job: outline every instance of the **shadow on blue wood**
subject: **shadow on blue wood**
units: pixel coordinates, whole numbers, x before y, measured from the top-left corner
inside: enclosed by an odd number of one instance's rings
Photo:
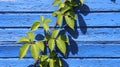
[[[56,47],[54,48],[56,48],[58,53],[60,53],[63,57],[67,58],[68,57],[70,52],[74,55],[78,53],[78,46],[76,42],[71,38],[73,38],[77,39],[79,35],[79,33],[77,27],[78,29],[77,25],[78,27],[77,22],[75,22],[75,26],[73,27],[75,27],[73,31],[68,25],[66,25],[65,17],[64,19],[63,17],[63,25],[61,25],[65,27],[60,31],[61,34],[65,34],[68,33],[68,35],[67,35],[69,39],[69,43],[70,42],[67,46],[66,52],[67,50],[66,56],[63,55],[60,50]],[[78,18],[77,17],[78,21],[79,27],[82,33],[85,34],[86,34],[87,30],[87,26],[82,16],[81,17],[81,13],[85,16],[86,16],[90,13],[90,9],[89,8],[87,5],[83,4],[83,6],[79,5],[78,7],[75,7],[74,12],[77,14]],[[43,40],[43,37],[45,37],[41,34],[37,34],[36,38],[35,36],[36,40]],[[66,61],[65,62],[62,58],[62,60],[64,64],[64,66],[62,67],[69,67],[69,66]],[[30,65],[29,67],[34,67],[34,65]],[[46,48],[46,52],[47,54],[47,50]],[[46,32],[43,33],[46,34]],[[79,3],[79,0],[78,1]]]

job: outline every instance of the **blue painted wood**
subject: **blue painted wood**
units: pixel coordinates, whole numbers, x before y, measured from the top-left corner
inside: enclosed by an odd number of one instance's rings
[[[67,52],[70,52],[66,54],[69,56],[67,57],[78,58],[83,58],[92,57],[90,58],[94,57],[103,58],[105,57],[106,59],[107,57],[111,58],[109,57],[113,58],[118,57],[119,59],[120,55],[120,51],[119,47],[120,49],[120,44],[93,44],[87,43],[89,44],[78,42],[75,43],[77,44],[71,44],[67,50],[72,50]],[[13,44],[9,44],[6,46],[0,46],[0,58],[18,58],[18,56],[20,45],[19,46],[16,44],[17,45]],[[24,57],[31,57],[30,51],[28,51],[27,55]],[[60,54],[58,55],[62,57]],[[12,46],[9,46],[10,45]]]
[[[46,17],[46,18],[50,18],[54,21],[51,23],[49,23],[51,27],[52,26],[56,23],[55,22],[56,18],[51,16],[51,14],[50,13],[46,14],[42,13],[37,13],[39,14],[0,14],[0,27],[30,27],[35,20],[39,20],[39,17],[42,15]],[[120,18],[120,13],[114,13],[116,12],[112,13],[91,13],[86,16],[83,16],[82,14],[83,19],[87,26],[120,26],[120,25],[119,21],[120,23],[119,16]],[[76,22],[78,23],[77,25],[79,26],[79,23],[82,21],[82,18],[80,22]]]
[[[68,67],[66,66],[73,67],[120,67],[120,59],[78,59],[80,58],[73,59],[69,58],[71,59],[65,59],[65,61],[69,64],[64,64],[64,67]],[[25,59],[19,60],[16,58],[10,58],[8,59],[0,59],[0,63],[1,67],[26,67],[32,64],[33,64],[34,60],[33,62],[33,59]]]
[[[87,33],[85,34],[81,34],[85,31],[85,28],[82,28],[82,30],[83,32],[80,31],[79,26],[77,30],[79,32],[71,31],[73,35],[74,33],[73,39],[75,42],[69,41],[72,42],[71,48],[71,52],[67,55],[69,55],[68,59],[66,59],[64,60],[68,63],[69,67],[120,67],[120,48],[119,50],[120,44],[120,19],[119,21],[120,13],[120,0],[116,0],[115,4],[114,2],[113,4],[112,0],[103,0],[105,1],[99,0],[85,0],[85,3],[89,8],[90,9],[90,13],[87,15],[86,16],[82,14],[81,15],[83,19],[79,19],[83,21],[84,21],[89,28],[87,28]],[[18,60],[18,56],[19,48],[21,45],[22,44],[18,44],[14,45],[16,40],[17,40],[22,36],[26,35],[25,33],[30,30],[28,29],[34,21],[34,20],[38,20],[41,15],[46,16],[44,17],[50,18],[55,22],[56,18],[51,16],[51,12],[57,9],[57,6],[51,6],[51,2],[52,4],[53,0],[0,0],[0,67],[26,67],[31,64],[35,62],[34,61],[31,57],[30,52],[27,53],[26,58],[22,59],[23,60]],[[42,28],[40,28],[39,31],[35,31],[36,34],[39,33],[43,34]],[[55,23],[50,23],[50,26],[53,26],[54,24]],[[89,11],[85,10],[85,11],[89,12]],[[78,26],[80,25],[78,24],[77,24]],[[68,66],[63,66],[66,67]]]
[[[9,0],[3,0],[1,1],[0,2],[1,7],[0,5],[0,11],[26,11],[24,12],[28,11],[32,12],[33,11],[49,11],[47,12],[52,11],[58,8],[55,6],[56,7],[51,6],[51,5],[53,1],[54,0],[33,0],[35,1],[31,0],[26,0],[18,1],[12,0],[10,3]],[[90,11],[119,11],[120,10],[119,6],[120,8],[120,1],[118,0],[116,0],[116,3],[114,3],[110,0],[103,0],[105,1],[97,0],[85,0],[85,3],[88,7],[89,5]]]
[[[78,32],[72,31],[70,32],[70,33],[67,34],[70,35],[71,32],[72,32],[72,34],[75,34],[71,37],[74,38],[75,41],[83,41],[81,42],[88,41],[94,41],[92,42],[97,41],[119,41],[120,39],[120,33],[119,35],[120,29],[118,28],[89,28],[88,27],[87,32],[86,34],[82,34],[81,30],[79,29],[78,28]],[[12,28],[14,29],[0,29],[0,35],[1,33],[0,37],[0,41],[15,41],[19,40],[22,36],[26,36],[26,33],[30,30],[25,28],[18,29]],[[37,31],[35,31],[35,34],[43,34],[44,32],[42,28],[41,28]]]

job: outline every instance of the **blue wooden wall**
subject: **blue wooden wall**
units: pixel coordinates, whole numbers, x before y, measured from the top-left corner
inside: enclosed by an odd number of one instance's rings
[[[120,0],[85,0],[85,4],[81,15],[79,15],[79,20],[77,20],[78,24],[77,23],[78,26],[76,32],[72,31],[74,32],[73,40],[71,40],[71,42],[73,41],[72,45],[69,47],[72,47],[68,57],[68,59],[64,59],[64,61],[68,63],[63,67],[120,67]],[[19,39],[20,37],[25,35],[25,34],[29,29],[34,20],[38,20],[41,15],[45,16],[47,18],[51,18],[54,22],[56,18],[51,16],[52,11],[53,11],[58,8],[55,6],[51,6],[53,0],[0,0],[0,67],[26,67],[34,63],[33,59],[31,57],[30,53],[28,52],[25,58],[21,60],[18,59],[19,46],[20,48],[21,44],[16,44],[15,46],[15,41]],[[41,27],[39,31],[36,31],[36,33],[43,33],[42,29]],[[87,26],[86,27],[82,28],[79,27],[83,25],[80,25],[82,23]],[[51,27],[52,27],[54,23],[50,23]]]

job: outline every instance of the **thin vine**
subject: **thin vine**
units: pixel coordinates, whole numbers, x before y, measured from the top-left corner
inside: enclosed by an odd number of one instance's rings
[[[31,53],[31,54],[33,58],[36,62],[35,61],[34,67],[36,67],[36,65],[39,65],[39,67],[62,67],[63,65],[61,58],[59,58],[57,49],[64,55],[66,55],[66,50],[67,52],[66,45],[69,44],[69,39],[66,34],[62,34],[60,33],[61,29],[65,26],[67,26],[73,30],[74,30],[75,26],[76,16],[74,9],[76,7],[79,5],[83,5],[84,0],[78,0],[80,1],[79,3],[74,0],[54,0],[53,4],[51,5],[57,5],[59,9],[54,11],[52,14],[52,15],[56,17],[56,22],[54,26],[54,30],[51,31],[49,27],[49,24],[47,24],[52,22],[53,21],[49,18],[46,18],[43,16],[40,17],[40,20],[36,20],[32,25],[29,32],[27,32],[27,35],[20,38],[17,42],[18,43],[22,43],[24,44],[20,47],[19,56],[21,60],[26,54],[29,48]],[[34,31],[39,30],[39,27],[43,27],[45,34],[44,35],[44,39],[42,40],[35,40],[35,36]],[[64,18],[66,23],[63,26],[63,20]],[[50,50],[46,53],[45,52],[46,48]]]

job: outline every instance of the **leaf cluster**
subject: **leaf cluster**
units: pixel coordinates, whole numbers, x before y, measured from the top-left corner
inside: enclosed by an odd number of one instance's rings
[[[68,25],[73,31],[74,29],[76,19],[76,15],[74,11],[74,7],[78,6],[79,4],[83,5],[84,0],[78,0],[81,2],[79,3],[78,3],[74,0],[54,0],[53,4],[51,5],[58,5],[59,10],[55,10],[52,14],[54,16],[56,16],[57,20],[56,19],[56,23],[58,26],[60,28],[56,28],[52,31],[50,30],[49,25],[48,23],[53,21],[49,18],[45,18],[44,16],[40,16],[40,20],[36,20],[32,25],[30,29],[30,31],[28,31],[26,36],[21,37],[17,42],[18,43],[22,43],[24,44],[20,47],[19,56],[21,60],[27,53],[30,48],[31,55],[34,59],[35,61],[38,60],[39,60],[38,65],[41,67],[62,67],[63,65],[61,60],[58,56],[58,52],[56,50],[56,46],[64,56],[65,54],[66,56],[66,45],[69,44],[69,37],[68,39],[67,35],[63,34],[60,33],[61,29],[58,29],[61,28],[63,23],[63,19],[65,19],[66,23],[66,25]],[[44,35],[44,39],[42,40],[35,40],[35,36],[34,31],[38,30],[40,27],[44,27],[43,28],[46,34]],[[50,51],[46,54],[45,55],[45,50],[46,46],[49,50]]]

